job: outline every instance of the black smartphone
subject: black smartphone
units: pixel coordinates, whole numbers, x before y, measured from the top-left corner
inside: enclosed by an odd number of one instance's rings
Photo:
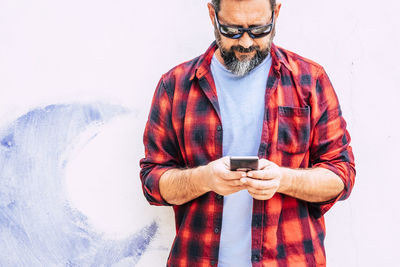
[[[258,168],[258,157],[256,156],[231,156],[230,159],[230,170],[233,171],[244,171],[257,170]]]

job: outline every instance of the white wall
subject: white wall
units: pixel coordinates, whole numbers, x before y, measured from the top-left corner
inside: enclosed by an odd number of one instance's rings
[[[339,96],[344,115],[347,120],[356,159],[356,184],[350,199],[337,205],[327,214],[327,237],[326,241],[328,266],[395,266],[397,246],[396,241],[400,236],[399,224],[400,220],[399,209],[396,202],[400,175],[397,169],[397,152],[400,148],[399,137],[399,111],[396,104],[400,95],[398,91],[400,82],[398,61],[400,57],[399,47],[400,39],[396,29],[400,26],[400,21],[396,13],[400,7],[397,1],[292,1],[284,1],[279,26],[279,32],[276,42],[322,64],[326,69]]]
[[[34,108],[54,104],[78,102],[87,103],[99,101],[123,106],[135,111],[135,144],[140,145],[142,131],[148,112],[152,95],[160,75],[175,65],[202,54],[213,39],[212,28],[208,18],[206,0],[134,1],[77,0],[67,1],[44,0],[28,1],[0,0],[0,128],[5,127],[17,118]],[[327,237],[326,242],[328,266],[393,266],[397,261],[396,252],[400,220],[399,209],[396,202],[400,176],[397,170],[399,143],[399,111],[396,105],[398,101],[400,80],[398,60],[400,41],[398,31],[400,24],[398,17],[399,4],[395,1],[344,1],[310,0],[306,1],[284,0],[278,23],[275,43],[311,59],[323,65],[337,91],[352,139],[352,145],[355,153],[357,172],[356,183],[352,196],[345,202],[337,204],[327,215]],[[126,161],[126,165],[138,163]]]

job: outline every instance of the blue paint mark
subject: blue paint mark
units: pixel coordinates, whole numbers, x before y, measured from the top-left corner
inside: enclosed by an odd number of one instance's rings
[[[7,205],[7,207],[9,210],[13,210],[14,209],[16,205],[15,206],[15,201],[13,201]]]
[[[100,121],[101,119],[101,115],[98,110],[92,109],[88,109],[86,113],[88,114],[86,114],[87,120],[88,122],[93,121]]]
[[[125,240],[108,240],[92,230],[83,214],[67,205],[68,201],[63,188],[64,168],[67,162],[61,158],[62,153],[66,150],[73,140],[90,125],[105,123],[114,117],[130,112],[119,106],[104,104],[72,104],[70,105],[50,105],[44,108],[33,110],[22,116],[0,132],[0,266],[111,266],[127,258],[132,262],[137,263],[154,237],[158,229],[157,223],[153,222]]]
[[[52,104],[54,105],[49,105],[44,108],[44,111],[49,112],[53,111],[58,107],[60,106],[56,105]]]
[[[150,243],[152,238],[156,233],[158,229],[158,226],[156,222],[153,222],[152,224],[145,228],[138,234],[137,235],[135,242],[132,242],[129,247],[126,254],[123,255],[127,257],[130,256],[141,256],[146,250],[146,249]]]
[[[0,210],[0,225],[4,227],[7,227],[8,228],[10,224],[10,222],[8,218],[6,218],[6,216],[4,215],[6,215],[2,210],[1,208]]]
[[[10,134],[6,136],[0,141],[1,145],[7,147],[7,148],[11,148],[14,144],[14,138],[13,134]]]

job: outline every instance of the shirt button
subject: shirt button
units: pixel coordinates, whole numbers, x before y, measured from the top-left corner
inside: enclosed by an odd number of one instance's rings
[[[220,125],[217,126],[217,131],[221,131],[222,130],[222,126]]]
[[[215,234],[218,234],[219,232],[219,228],[215,228],[214,230]]]
[[[220,200],[224,197],[221,195],[217,194],[216,197],[217,200]]]
[[[210,262],[211,266],[215,266],[216,265],[216,261],[213,260]]]
[[[252,257],[252,261],[259,261],[259,256],[257,255],[253,255]]]

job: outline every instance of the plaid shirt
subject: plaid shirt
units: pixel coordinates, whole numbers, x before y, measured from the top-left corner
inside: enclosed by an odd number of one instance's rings
[[[325,227],[323,215],[336,201],[346,199],[351,191],[355,180],[354,158],[349,144],[350,140],[334,89],[322,67],[311,61],[272,44],[271,52],[272,62],[265,93],[265,110],[262,135],[258,155],[284,167],[297,168],[323,167],[334,172],[343,180],[345,187],[341,194],[334,199],[324,203],[311,203],[278,193],[268,201],[254,200],[252,220],[252,243],[251,258],[253,266],[325,266],[326,261],[324,247]],[[180,65],[163,75],[156,89],[144,135],[145,157],[141,161],[141,179],[145,196],[152,205],[170,205],[161,197],[159,189],[159,179],[164,172],[171,168],[189,168],[205,164],[222,157],[222,131],[217,94],[210,68],[210,63],[216,47],[214,42],[204,55]],[[176,235],[167,264],[169,266],[217,266],[223,205],[223,197],[213,192],[209,192],[185,204],[173,206],[176,224]]]

